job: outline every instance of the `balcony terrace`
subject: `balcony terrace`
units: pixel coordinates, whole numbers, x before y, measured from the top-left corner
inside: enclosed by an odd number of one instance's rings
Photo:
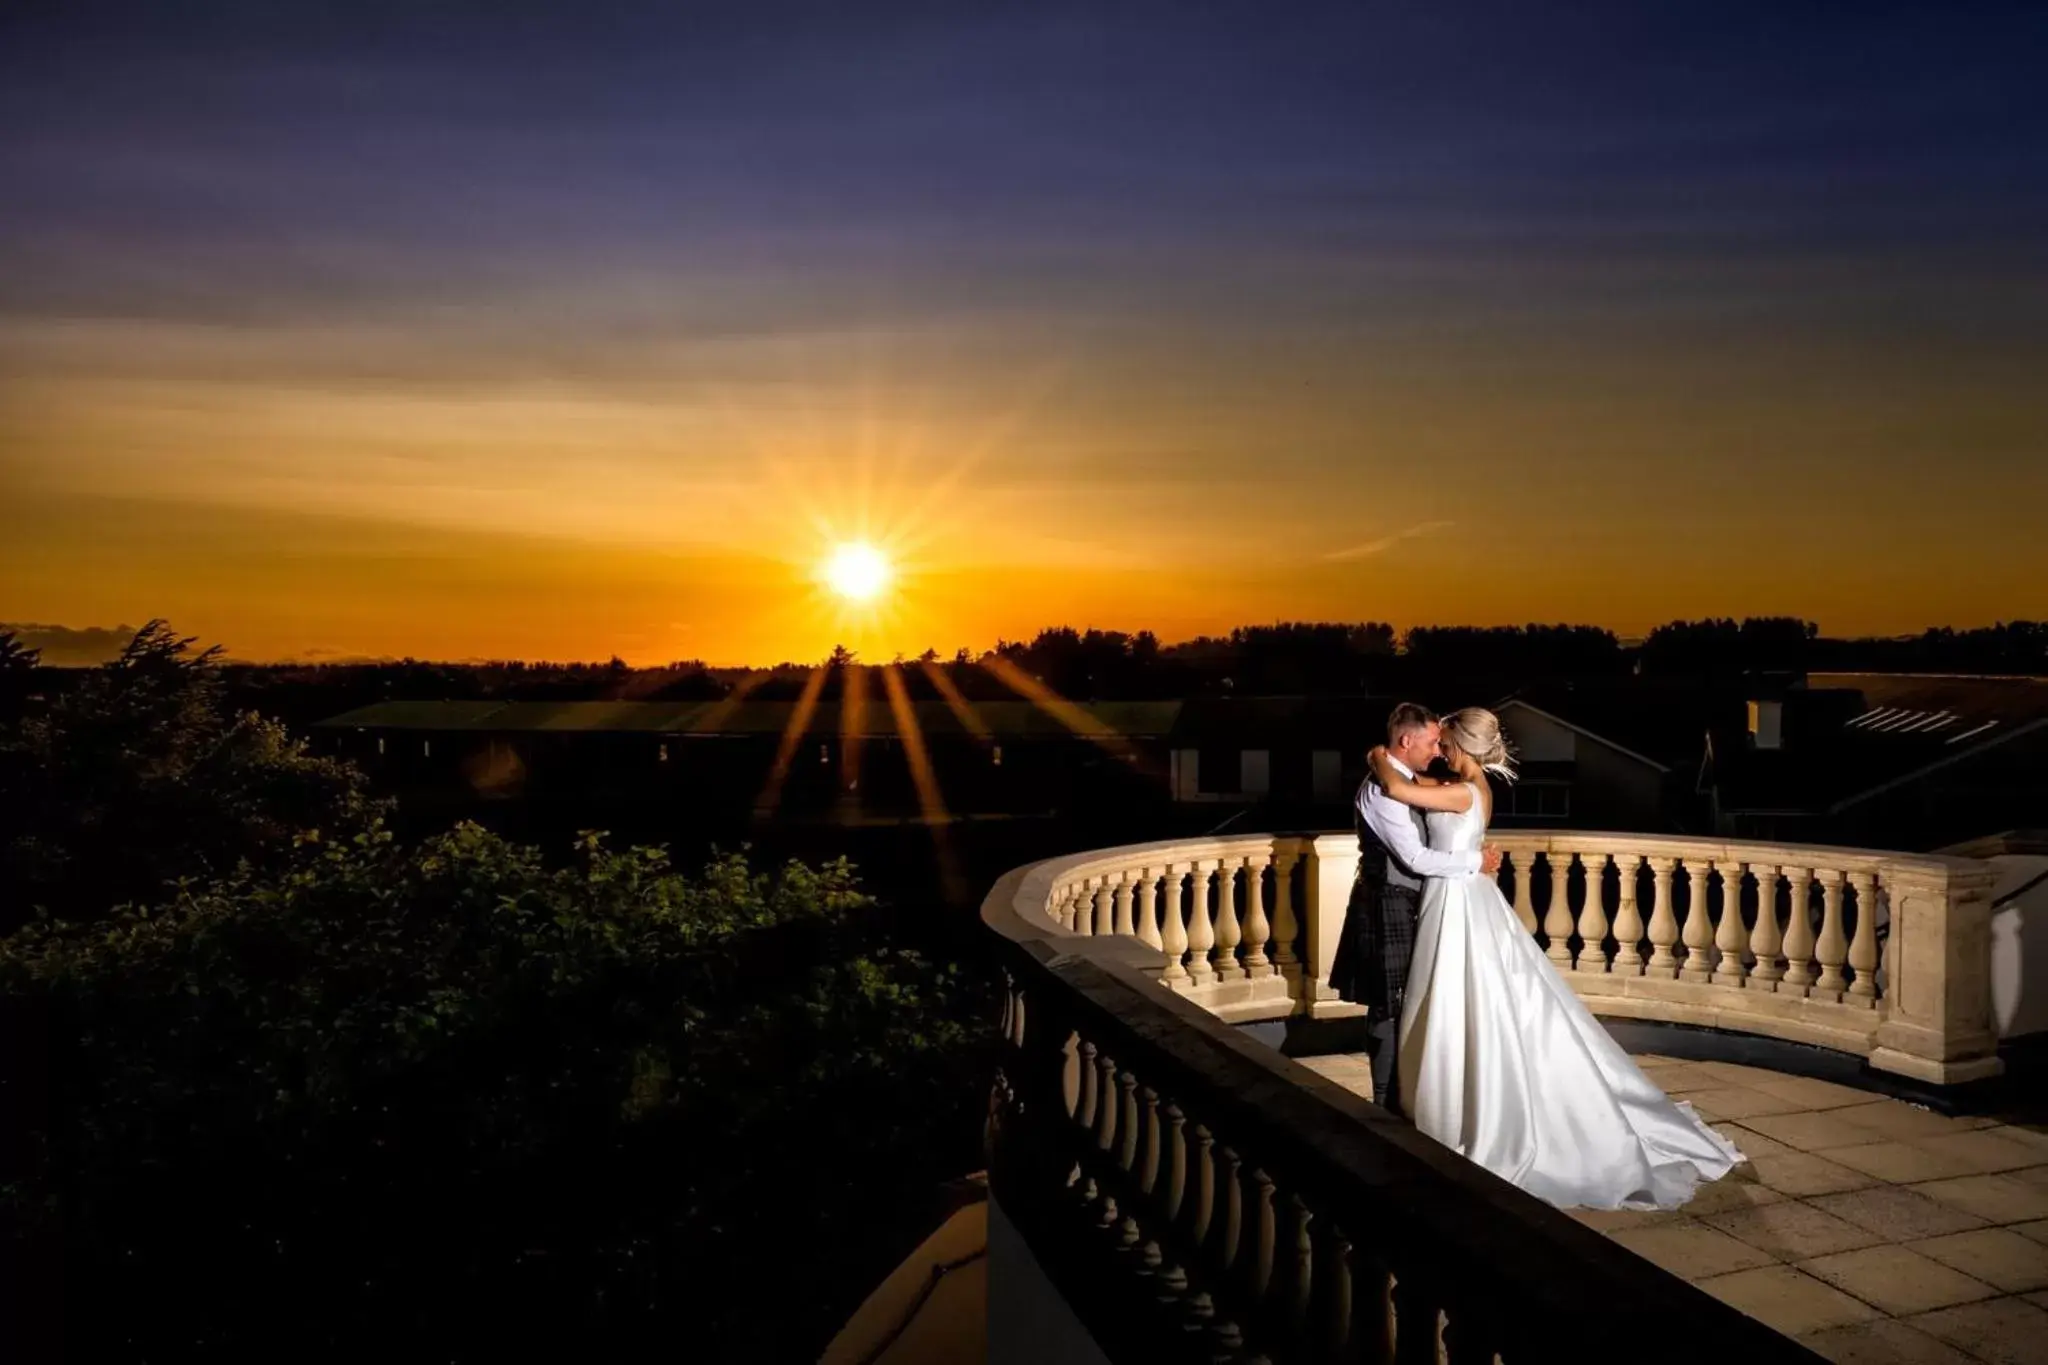
[[[2048,1341],[2048,1129],[1950,1110],[1998,1090],[1990,931],[1996,867],[1974,858],[1575,832],[1502,833],[1504,888],[1557,967],[1664,1085],[1730,1134],[1753,1160],[1677,1213],[1558,1212],[1464,1161],[1371,1104],[1364,1061],[1329,1045],[1357,1012],[1328,987],[1358,854],[1351,835],[1242,836],[1098,850],[1026,867],[1001,879],[983,905],[1009,966],[1006,1053],[991,1115],[988,1306],[991,1360],[1728,1360],[2033,1360]]]

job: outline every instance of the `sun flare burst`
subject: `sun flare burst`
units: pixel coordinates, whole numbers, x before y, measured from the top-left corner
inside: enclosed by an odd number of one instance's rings
[[[892,574],[888,558],[874,546],[865,542],[853,542],[837,546],[822,566],[821,574],[827,586],[839,597],[854,603],[871,603],[888,587]]]

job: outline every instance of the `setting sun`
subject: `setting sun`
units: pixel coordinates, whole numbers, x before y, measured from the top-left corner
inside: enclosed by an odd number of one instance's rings
[[[890,567],[884,556],[872,546],[864,543],[854,543],[839,546],[824,565],[823,577],[833,592],[850,601],[863,602],[871,601],[879,595],[890,579]]]

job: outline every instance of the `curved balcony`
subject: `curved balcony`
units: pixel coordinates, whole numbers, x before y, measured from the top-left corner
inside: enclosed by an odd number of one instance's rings
[[[990,1359],[1515,1361],[1559,1359],[1816,1361],[1822,1357],[1440,1147],[1356,1094],[1234,1027],[1258,1021],[1357,1014],[1328,985],[1358,857],[1350,834],[1240,836],[1128,846],[1051,860],[1008,874],[984,901],[983,921],[1001,937],[1010,986],[1003,1028],[1007,1049],[991,1113]],[[1951,857],[1574,832],[1499,834],[1509,859],[1502,878],[1522,919],[1595,1013],[1788,1039],[1863,1058],[1871,1069],[1944,1086],[1997,1073],[1988,972],[1991,868]]]

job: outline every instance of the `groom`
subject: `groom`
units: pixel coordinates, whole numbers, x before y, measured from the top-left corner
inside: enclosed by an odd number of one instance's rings
[[[1334,971],[1342,998],[1368,1006],[1368,1044],[1376,1101],[1391,1112],[1401,1113],[1398,1068],[1398,1032],[1425,878],[1498,872],[1502,852],[1490,844],[1482,851],[1447,852],[1429,849],[1423,812],[1395,801],[1369,773],[1356,798],[1359,863],[1345,925],[1343,949],[1350,960],[1350,972]],[[1395,766],[1412,778],[1437,760],[1441,725],[1435,713],[1411,703],[1401,703],[1389,716],[1387,750]]]

